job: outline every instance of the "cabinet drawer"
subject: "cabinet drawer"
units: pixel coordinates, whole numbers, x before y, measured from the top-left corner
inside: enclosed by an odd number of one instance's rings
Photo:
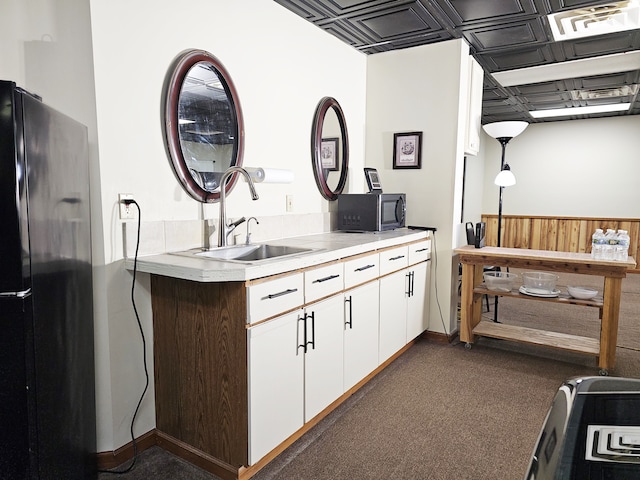
[[[429,259],[431,252],[431,240],[426,240],[421,242],[415,243],[408,246],[409,250],[409,264],[412,265]]]
[[[296,274],[249,286],[247,289],[247,323],[253,323],[276,315],[282,312],[301,306],[304,302],[303,279],[303,273]]]
[[[391,272],[405,268],[408,264],[408,246],[404,246],[387,250],[380,252],[380,275],[385,275]]]
[[[336,263],[304,272],[304,284],[305,288],[304,297],[307,303],[340,291],[344,288],[344,272],[342,263]]]
[[[345,288],[349,288],[369,281],[379,276],[380,268],[380,264],[379,253],[360,257],[355,259],[346,261],[344,264],[344,278]]]

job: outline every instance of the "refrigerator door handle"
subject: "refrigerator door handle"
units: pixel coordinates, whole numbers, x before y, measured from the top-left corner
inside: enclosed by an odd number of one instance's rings
[[[23,291],[15,292],[0,292],[0,297],[22,298],[23,298],[27,297],[31,295],[31,288],[28,289]]]

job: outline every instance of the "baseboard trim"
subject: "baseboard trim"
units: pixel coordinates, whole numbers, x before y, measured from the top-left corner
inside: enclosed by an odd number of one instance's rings
[[[134,455],[133,441],[132,441],[112,452],[99,452],[97,455],[97,464],[99,470],[109,470],[117,467],[132,459]],[[136,438],[136,446],[138,453],[139,453],[153,446],[157,445],[157,439],[156,430],[154,429]]]
[[[239,478],[241,473],[244,469],[243,467],[237,468],[222,461],[163,432],[156,430],[157,445],[169,452],[225,480],[234,480]]]
[[[423,333],[424,338],[435,341],[439,343],[452,343],[458,335],[458,330],[454,330],[454,331],[448,334],[437,332],[427,331]]]

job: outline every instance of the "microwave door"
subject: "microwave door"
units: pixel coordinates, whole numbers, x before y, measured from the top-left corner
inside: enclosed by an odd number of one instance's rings
[[[404,221],[406,209],[405,206],[405,201],[403,197],[401,197],[403,196],[399,197],[396,203],[396,209],[395,213],[396,219],[398,225],[404,225]]]

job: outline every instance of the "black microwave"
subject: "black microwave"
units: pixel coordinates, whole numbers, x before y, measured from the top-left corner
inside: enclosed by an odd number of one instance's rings
[[[347,231],[383,231],[397,229],[405,226],[406,208],[406,195],[389,193],[368,193],[364,194],[338,194],[337,205],[338,214],[337,225],[338,230]]]

